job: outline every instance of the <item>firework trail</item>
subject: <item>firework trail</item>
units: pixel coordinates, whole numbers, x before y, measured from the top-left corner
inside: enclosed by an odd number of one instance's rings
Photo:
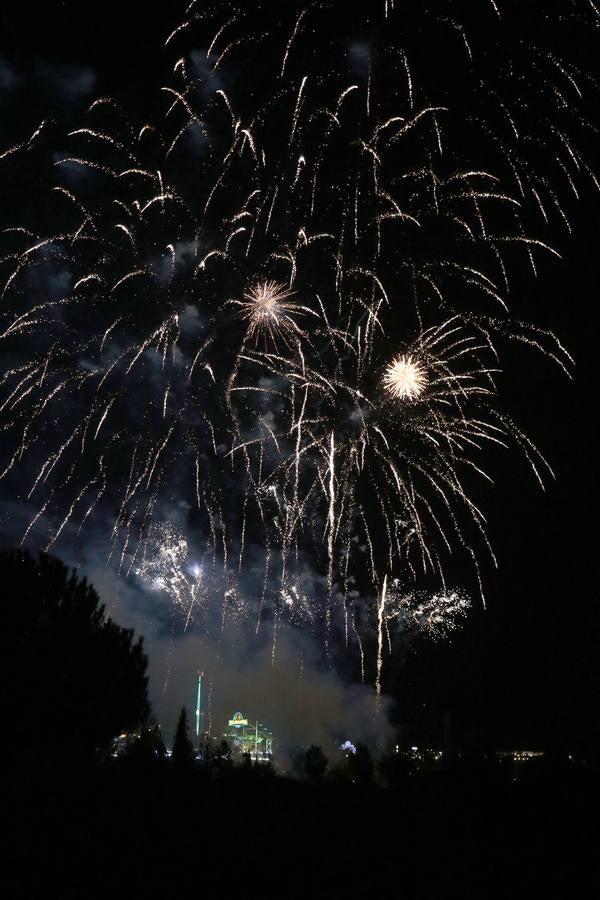
[[[259,2],[250,13],[194,4],[165,41],[174,55],[172,82],[163,88],[164,115],[160,124],[133,121],[112,98],[96,99],[60,154],[46,141],[47,128],[0,154],[1,166],[25,153],[52,158],[51,222],[5,228],[0,259],[3,346],[0,409],[6,452],[0,474],[36,507],[24,539],[45,533],[48,549],[99,513],[111,510],[111,549],[122,569],[167,592],[187,623],[201,622],[208,605],[220,604],[221,635],[229,618],[272,623],[273,638],[283,622],[310,627],[329,645],[357,641],[364,673],[362,632],[377,633],[377,684],[391,620],[432,632],[465,606],[444,584],[445,556],[464,551],[480,579],[480,547],[493,556],[483,513],[470,497],[475,479],[487,479],[488,447],[517,445],[540,480],[550,468],[526,435],[500,407],[497,385],[506,338],[523,341],[570,372],[572,360],[550,332],[522,323],[509,313],[511,261],[525,257],[535,273],[539,257],[556,253],[545,235],[551,226],[569,229],[569,196],[598,183],[584,153],[593,128],[585,116],[596,84],[543,39],[547,29],[589,35],[599,21],[593,5],[572,0],[558,18],[531,19],[514,55],[502,42],[514,4],[491,3],[452,18],[449,3],[387,3],[363,18],[364,41],[343,44],[341,3],[294,8],[274,19]],[[187,570],[187,540],[160,517],[165,498],[183,496],[191,509],[188,526],[203,537],[202,577]],[[441,589],[409,614],[392,585],[436,577]],[[450,41],[457,68],[448,84],[432,49]],[[264,574],[254,593],[242,579],[255,570]],[[372,596],[367,616],[359,615],[357,595]],[[306,586],[307,559],[319,580]],[[332,59],[331,35],[341,51]]]
[[[135,569],[135,574],[153,590],[164,592],[170,597],[173,604],[183,615],[185,629],[198,617],[206,600],[206,589],[203,577],[202,567],[189,559],[188,543],[183,534],[170,524],[164,524],[151,528],[140,564]]]

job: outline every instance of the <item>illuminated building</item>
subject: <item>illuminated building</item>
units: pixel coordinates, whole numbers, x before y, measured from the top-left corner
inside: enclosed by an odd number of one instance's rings
[[[230,745],[234,755],[248,754],[253,759],[259,761],[269,761],[272,755],[273,735],[263,724],[257,721],[252,724],[241,712],[236,712],[228,722],[228,731],[224,734],[224,738]]]
[[[501,759],[511,759],[516,762],[520,762],[544,757],[544,751],[522,750],[515,750],[513,751],[497,751],[497,757]]]

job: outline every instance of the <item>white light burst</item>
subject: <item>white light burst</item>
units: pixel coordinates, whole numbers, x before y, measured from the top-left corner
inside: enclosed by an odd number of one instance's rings
[[[421,397],[427,388],[428,380],[427,372],[422,363],[411,356],[402,355],[395,358],[387,367],[384,376],[384,388],[392,399],[415,400]]]
[[[296,304],[289,299],[294,295],[292,291],[283,284],[275,281],[262,281],[255,284],[244,293],[244,302],[240,303],[244,311],[244,317],[249,323],[249,331],[251,335],[257,332],[267,332],[273,336],[277,333],[288,334],[298,330],[296,325],[290,315],[296,310]]]

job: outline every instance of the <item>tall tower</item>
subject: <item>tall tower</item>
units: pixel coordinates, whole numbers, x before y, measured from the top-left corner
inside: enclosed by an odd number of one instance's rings
[[[196,726],[195,730],[197,741],[199,741],[200,735],[200,722],[202,713],[201,708],[202,684],[203,672],[199,670],[198,675],[197,693],[196,710]]]

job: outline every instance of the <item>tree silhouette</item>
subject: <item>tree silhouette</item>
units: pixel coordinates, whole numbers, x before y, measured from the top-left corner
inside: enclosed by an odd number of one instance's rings
[[[176,729],[172,752],[172,758],[173,764],[179,768],[184,768],[191,765],[195,759],[193,747],[188,735],[187,711],[184,705],[181,710]]]
[[[390,752],[381,756],[377,763],[377,769],[386,786],[390,788],[398,788],[405,785],[411,771],[411,766],[405,755],[397,752]]]
[[[6,698],[6,722],[12,733],[10,744],[13,759],[79,757],[91,756],[118,734],[132,730],[145,721],[149,712],[147,693],[147,659],[140,639],[134,643],[133,630],[121,628],[108,618],[94,588],[55,558],[42,554],[36,559],[25,551],[0,552],[0,580],[3,586],[3,626],[0,641]]]
[[[348,761],[349,768],[353,779],[359,783],[366,784],[372,782],[374,767],[373,760],[370,752],[366,745],[357,742],[356,747],[356,752],[349,754]]]
[[[216,768],[221,776],[230,772],[233,766],[231,749],[227,741],[223,739],[221,740],[215,755]]]
[[[328,761],[320,746],[312,745],[306,749],[304,760],[304,770],[305,774],[311,781],[320,782],[323,778],[328,765]]]
[[[122,761],[128,766],[143,769],[151,768],[163,763],[166,759],[166,751],[159,724],[154,721],[150,721],[135,734],[130,736],[122,754]]]

